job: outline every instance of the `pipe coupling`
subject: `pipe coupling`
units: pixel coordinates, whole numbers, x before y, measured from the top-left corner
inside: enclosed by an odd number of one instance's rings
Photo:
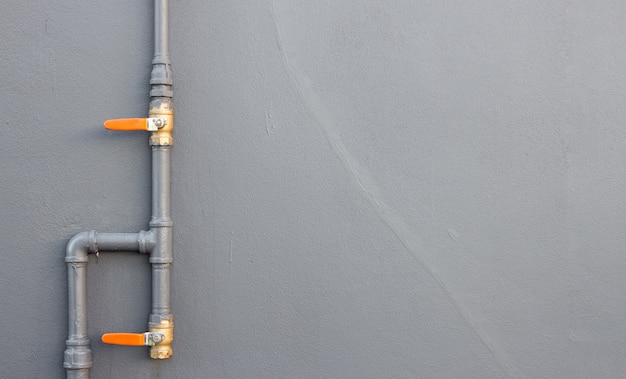
[[[172,88],[173,82],[171,66],[169,62],[169,59],[161,57],[155,57],[152,63],[152,68],[150,82],[151,85],[150,96],[155,97],[173,97],[173,93]]]
[[[67,340],[66,343],[67,348],[64,352],[64,368],[73,370],[88,369],[93,366],[92,356],[92,352],[89,346],[89,339],[82,339],[80,340]]]

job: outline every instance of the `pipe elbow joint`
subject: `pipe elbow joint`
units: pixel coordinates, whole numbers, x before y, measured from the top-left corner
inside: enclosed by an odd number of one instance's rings
[[[93,246],[95,239],[95,231],[85,231],[78,233],[71,238],[67,245],[66,250],[65,262],[70,263],[81,263],[88,262],[88,255],[90,251],[93,251]]]

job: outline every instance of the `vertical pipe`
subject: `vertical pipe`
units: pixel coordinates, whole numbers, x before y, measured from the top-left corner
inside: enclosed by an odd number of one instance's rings
[[[92,365],[92,354],[87,333],[87,298],[86,294],[87,290],[86,271],[87,262],[68,262],[68,296],[69,318],[69,328],[68,339],[66,343],[64,366],[66,369],[66,377],[69,379],[89,379],[89,372]],[[86,251],[83,257],[87,257]]]
[[[170,146],[152,146],[152,215],[151,224],[171,226],[170,211],[170,173],[171,169],[170,150]]]
[[[155,0],[154,5],[155,35],[154,58],[152,63],[149,117],[158,117],[166,120],[165,126],[151,134],[150,141],[152,148],[152,217],[150,223],[150,231],[154,236],[155,244],[150,256],[152,267],[152,311],[149,321],[149,331],[164,334],[163,341],[150,348],[150,357],[154,359],[166,359],[172,357],[173,325],[173,316],[171,312],[170,270],[173,261],[172,246],[172,231],[173,223],[170,217],[170,153],[173,142],[172,133],[174,125],[174,114],[172,98],[173,94],[172,88],[173,82],[169,56],[168,13],[168,0]]]
[[[153,68],[152,69],[150,83],[152,87],[150,92],[150,96],[155,97],[167,97],[171,98],[173,95],[171,88],[173,82],[171,73],[169,51],[169,31],[168,0],[155,0],[154,3],[154,57],[152,61]]]
[[[67,378],[77,378],[88,379],[89,371],[92,366],[92,355],[87,334],[87,291],[86,268],[88,260],[89,238],[95,232],[82,232],[75,235],[69,242],[67,246],[65,260],[67,264],[68,274],[68,337],[64,354],[64,367],[66,368]]]
[[[164,335],[163,340],[150,348],[150,357],[154,359],[166,359],[171,357],[173,353],[172,348],[174,322],[170,304],[170,270],[173,259],[172,248],[172,231],[173,223],[170,216],[170,146],[152,146],[153,162],[153,203],[152,218],[150,222],[150,231],[154,236],[155,244],[150,255],[150,262],[152,266],[152,308],[148,328],[150,332],[157,332]]]
[[[86,268],[87,262],[68,262],[68,294],[69,320],[69,330],[65,353],[64,366],[67,371],[67,378],[89,378],[89,371],[92,366],[92,353],[90,347],[90,343],[87,335],[86,304]]]
[[[152,218],[150,222],[151,231],[155,236],[155,245],[149,258],[152,265],[152,282],[153,286],[152,297],[152,309],[151,324],[158,320],[169,319],[171,315],[170,298],[170,267],[173,260],[172,245],[172,229],[173,223],[170,217],[170,146],[152,146],[153,156],[153,180],[152,187],[153,205]]]
[[[155,0],[154,10],[155,30],[154,39],[155,37],[154,52],[154,61],[161,63],[165,63],[169,64],[169,46],[168,42],[169,31],[168,8],[168,0]]]
[[[72,262],[68,264],[68,290],[68,306],[71,311],[69,314],[69,328],[68,339],[75,342],[73,345],[78,346],[83,345],[79,343],[87,340],[87,331],[86,308],[87,300],[86,291],[87,287],[86,274],[86,270],[87,262]]]

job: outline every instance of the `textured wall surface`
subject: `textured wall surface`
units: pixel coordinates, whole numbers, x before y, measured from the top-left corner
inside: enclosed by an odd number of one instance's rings
[[[177,125],[172,174],[175,261],[173,273],[173,309],[176,323],[175,358],[152,362],[143,348],[104,346],[98,337],[106,331],[145,331],[150,307],[150,272],[145,255],[107,254],[89,263],[89,329],[94,355],[93,378],[558,378],[621,377],[626,370],[626,234],[626,39],[624,32],[626,4],[620,1],[342,1],[282,0],[249,2],[185,0],[171,3],[171,38]],[[0,317],[3,333],[0,376],[10,378],[62,378],[67,321],[65,245],[72,235],[83,230],[134,232],[146,228],[150,213],[150,150],[143,132],[114,133],[100,127],[103,119],[145,116],[152,45],[152,1],[40,1],[4,2],[0,16],[0,191],[2,210],[0,221]]]

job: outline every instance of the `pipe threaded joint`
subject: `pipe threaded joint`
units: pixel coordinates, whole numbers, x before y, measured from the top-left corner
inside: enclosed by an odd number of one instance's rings
[[[93,366],[92,356],[92,352],[89,347],[89,341],[71,341],[67,340],[67,348],[64,352],[64,368],[69,369],[87,369]]]

